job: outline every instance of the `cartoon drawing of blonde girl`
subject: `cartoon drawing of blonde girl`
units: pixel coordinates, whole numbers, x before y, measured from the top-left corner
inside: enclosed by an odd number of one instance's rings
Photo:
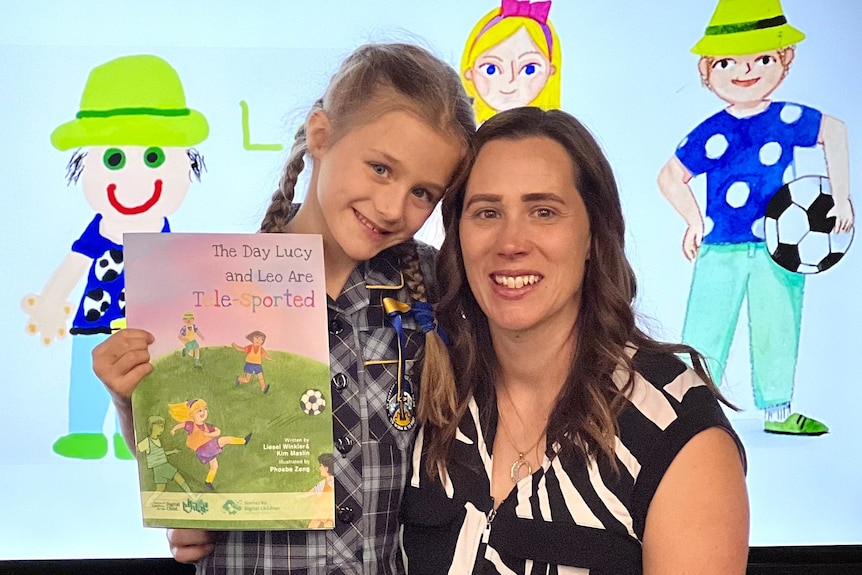
[[[252,436],[251,432],[243,438],[232,436],[221,436],[221,430],[213,425],[205,422],[208,416],[208,409],[206,401],[202,399],[196,398],[180,403],[168,405],[171,417],[179,423],[171,429],[171,434],[175,435],[177,431],[184,430],[188,434],[186,445],[193,450],[200,461],[210,466],[204,484],[208,490],[214,491],[213,482],[218,470],[217,456],[222,452],[225,445],[247,445]]]
[[[462,56],[460,70],[462,81],[468,94],[472,97],[477,122],[481,123],[500,111],[527,105],[548,109],[560,108],[560,77],[561,51],[559,39],[548,18],[551,1],[531,2],[524,0],[502,0],[501,7],[490,11],[478,21],[469,35]]]

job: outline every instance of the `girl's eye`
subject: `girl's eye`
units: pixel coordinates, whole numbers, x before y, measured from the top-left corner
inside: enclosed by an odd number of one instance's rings
[[[717,60],[713,63],[712,68],[715,69],[727,70],[735,66],[735,60],[728,58],[724,58]]]
[[[480,65],[480,69],[488,76],[492,76],[498,73],[499,69],[497,65],[489,63]]]
[[[424,199],[429,202],[433,202],[434,199],[431,193],[427,189],[423,188],[417,188],[412,190],[412,194],[417,198]]]
[[[110,148],[103,154],[103,164],[110,170],[118,170],[124,167],[126,160],[124,152],[117,148]]]
[[[521,70],[521,75],[529,76],[533,75],[538,72],[538,67],[535,63],[531,63],[524,66]]]
[[[371,166],[375,173],[380,176],[384,176],[388,173],[388,169],[385,165],[372,163]]]
[[[764,66],[767,66],[775,62],[775,58],[770,55],[761,55],[756,60],[757,64]]]
[[[158,147],[150,147],[145,150],[144,155],[144,161],[145,165],[151,168],[156,168],[163,164],[165,160],[165,155],[163,150]]]

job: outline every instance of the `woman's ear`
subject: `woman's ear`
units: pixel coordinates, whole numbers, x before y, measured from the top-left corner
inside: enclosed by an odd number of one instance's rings
[[[325,111],[317,109],[309,117],[306,124],[306,135],[308,151],[312,158],[317,159],[325,152],[329,145],[332,134],[332,129],[331,124]]]

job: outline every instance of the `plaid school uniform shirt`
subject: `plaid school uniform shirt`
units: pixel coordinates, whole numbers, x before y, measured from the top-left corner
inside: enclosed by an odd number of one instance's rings
[[[196,565],[198,575],[359,575],[404,574],[400,551],[398,513],[408,471],[412,445],[417,425],[406,431],[397,429],[389,420],[386,407],[387,395],[396,383],[398,364],[398,337],[383,307],[382,298],[389,297],[404,302],[411,302],[398,258],[387,250],[354,268],[337,300],[328,299],[331,390],[334,434],[335,526],[333,530],[305,531],[234,531],[216,533],[215,551]],[[414,361],[424,345],[424,334],[410,315],[403,316],[405,337],[406,376],[412,383],[415,395],[419,378],[411,373]],[[428,285],[433,285],[435,248],[417,242],[421,266]]]

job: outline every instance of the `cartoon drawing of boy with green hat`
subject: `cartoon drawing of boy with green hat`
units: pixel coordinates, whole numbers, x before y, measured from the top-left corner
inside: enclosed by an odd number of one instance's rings
[[[134,55],[117,58],[94,68],[89,74],[75,119],[59,126],[51,135],[51,143],[60,150],[76,149],[67,167],[69,184],[81,179],[83,195],[96,214],[81,236],[72,243],[71,250],[38,294],[25,295],[21,306],[28,315],[27,332],[39,336],[45,346],[66,335],[67,321],[73,309],[67,298],[86,272],[87,282],[72,322],[72,356],[69,399],[69,432],[54,443],[53,450],[61,456],[84,459],[100,459],[108,453],[108,440],[101,430],[111,399],[92,371],[91,350],[113,331],[125,326],[123,255],[123,232],[170,232],[167,216],[178,210],[187,193],[194,174],[199,180],[204,160],[192,147],[208,137],[209,126],[203,114],[187,107],[184,91],[177,72],[163,59],[150,55]],[[118,458],[133,459],[118,431],[113,438],[114,453]]]
[[[788,23],[778,0],[720,0],[704,33],[691,51],[700,56],[698,68],[704,86],[729,105],[687,134],[657,178],[661,192],[687,223],[682,246],[684,256],[695,263],[683,330],[683,340],[706,355],[714,378],[721,381],[742,303],[747,300],[752,381],[756,407],[764,412],[766,432],[797,435],[821,435],[829,430],[824,423],[791,411],[801,323],[804,275],[786,271],[773,262],[765,246],[764,210],[772,195],[783,185],[795,179],[794,149],[822,145],[835,204],[828,216],[835,216],[835,232],[849,232],[854,220],[849,191],[849,166],[846,127],[842,122],[808,106],[769,99],[787,75],[795,56],[795,45],[806,36]],[[693,176],[706,176],[705,219],[688,183]]]

